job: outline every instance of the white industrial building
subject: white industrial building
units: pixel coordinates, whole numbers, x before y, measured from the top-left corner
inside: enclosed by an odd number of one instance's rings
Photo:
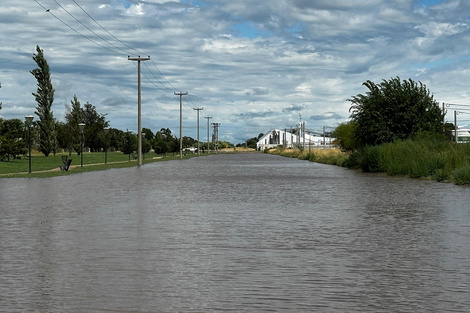
[[[458,129],[457,132],[457,138],[455,138],[455,130],[452,131],[452,135],[454,139],[457,143],[470,143],[470,129]]]
[[[289,129],[273,129],[264,135],[258,140],[257,145],[257,150],[262,151],[267,148],[268,149],[274,148],[279,146],[283,146],[284,148],[303,147],[306,149],[311,148],[328,147],[332,147],[335,138],[331,138],[329,135],[317,133],[314,133],[306,131],[302,132],[297,129],[299,131],[299,135],[293,131]]]

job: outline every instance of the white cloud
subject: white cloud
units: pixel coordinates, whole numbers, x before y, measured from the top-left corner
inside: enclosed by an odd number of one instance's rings
[[[184,108],[184,124],[189,136],[195,137],[195,114],[191,106],[205,107],[202,115],[209,115],[222,124],[219,136],[224,132],[237,143],[275,127],[288,127],[298,121],[298,113],[285,108],[301,108],[305,117],[315,117],[312,128],[318,127],[321,117],[329,118],[325,123],[335,123],[348,116],[349,103],[345,100],[356,94],[366,92],[363,82],[370,79],[377,82],[397,76],[406,79],[410,77],[425,82],[438,101],[469,102],[469,92],[466,83],[470,59],[468,20],[470,5],[463,1],[445,1],[438,5],[417,7],[412,1],[361,0],[347,1],[318,0],[241,1],[201,0],[194,6],[185,1],[146,0],[112,1],[76,0],[100,25],[96,23],[71,1],[56,0],[94,33],[79,23],[51,0],[37,0],[43,7],[34,2],[25,7],[16,0],[3,0],[0,9],[0,100],[3,104],[0,116],[4,118],[22,118],[34,111],[36,105],[31,93],[36,91],[36,83],[29,71],[37,65],[31,60],[36,46],[40,44],[50,65],[56,98],[53,108],[55,117],[62,121],[66,103],[76,94],[81,102],[92,102],[100,113],[107,113],[112,127],[136,129],[137,72],[135,63],[127,60],[127,56],[150,55],[152,60],[142,65],[143,112],[149,125],[142,125],[155,130],[168,126],[177,132],[180,104],[172,92],[181,90],[190,92]],[[234,30],[233,25],[249,25],[258,32],[247,37]]]

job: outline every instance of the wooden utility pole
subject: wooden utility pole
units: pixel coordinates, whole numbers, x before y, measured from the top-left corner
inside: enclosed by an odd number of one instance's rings
[[[455,142],[458,143],[458,131],[457,120],[457,116],[459,112],[455,110],[454,113],[454,126],[455,138]]]
[[[174,92],[174,95],[179,95],[180,99],[180,158],[182,158],[182,96],[184,95],[188,95],[188,92]]]
[[[209,120],[213,117],[209,116],[205,116],[204,118],[208,119],[207,120],[207,150],[209,155],[210,147],[209,136],[210,132],[209,129],[210,125]]]
[[[197,147],[198,153],[197,151],[198,156],[200,155],[199,136],[199,111],[204,109],[202,108],[194,108],[192,109],[197,111]]]
[[[140,65],[141,61],[145,61],[150,60],[150,56],[146,57],[147,58],[142,58],[139,56],[136,58],[132,58],[128,56],[128,60],[133,61],[137,61],[138,63],[138,166],[142,166],[142,143],[141,122],[141,74]]]
[[[218,151],[218,129],[220,125],[220,123],[212,123],[212,124],[214,128],[213,132],[213,136],[214,148],[216,152],[217,155]]]

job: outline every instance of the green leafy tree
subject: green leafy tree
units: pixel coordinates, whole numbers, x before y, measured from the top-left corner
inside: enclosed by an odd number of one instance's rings
[[[50,71],[48,63],[44,56],[43,50],[41,50],[39,46],[36,46],[36,54],[33,55],[33,59],[36,63],[38,67],[29,72],[36,78],[38,87],[36,93],[32,93],[38,105],[37,105],[35,113],[40,119],[35,123],[38,127],[39,135],[39,151],[47,157],[51,152],[55,151],[55,135],[56,137],[55,128],[55,122],[53,116],[53,112],[51,108],[54,100],[54,89],[51,82]]]
[[[138,148],[138,139],[136,135],[135,134],[127,133],[126,133],[123,138],[122,151],[125,154],[130,154],[137,150]]]
[[[350,108],[352,121],[356,124],[355,134],[357,139],[361,146],[372,145],[378,145],[383,143],[406,139],[412,135],[421,132],[442,133],[442,128],[443,114],[438,104],[433,98],[426,86],[420,82],[417,83],[410,79],[401,81],[399,77],[388,80],[383,80],[380,84],[376,84],[371,81],[367,81],[362,84],[370,90],[365,94],[359,94],[347,100],[352,103]]]
[[[70,103],[71,106],[69,107],[65,116],[65,120],[67,121],[67,125],[69,140],[68,145],[69,151],[73,150],[79,155],[81,151],[81,137],[82,135],[79,126],[83,119],[83,112],[81,104],[76,95],[74,95]]]
[[[142,152],[145,153],[149,153],[152,148],[152,142],[154,141],[154,137],[155,137],[152,131],[148,128],[144,128],[146,127],[142,128]]]
[[[143,137],[144,138],[145,136],[145,139],[151,141],[153,140],[155,136],[152,131],[151,129],[143,127],[142,129]]]
[[[197,140],[194,139],[194,138],[187,136],[183,136],[182,138],[183,148],[186,148],[193,147],[197,146]]]
[[[62,149],[64,149],[68,147],[69,138],[67,126],[65,123],[56,120],[55,123],[55,127],[57,136],[57,146]]]
[[[92,152],[95,152],[105,148],[105,137],[104,128],[108,126],[108,122],[104,119],[106,115],[98,113],[95,106],[87,102],[84,106],[82,115],[83,123],[85,123],[84,136],[84,140],[85,146],[89,147]]]
[[[264,135],[260,134],[262,136],[260,137],[255,137],[251,138],[246,141],[246,146],[249,148],[256,149],[256,146],[259,139],[260,138]]]
[[[125,133],[121,130],[114,128],[110,128],[108,134],[108,151],[117,151],[122,150],[124,141]]]
[[[155,136],[154,145],[154,149],[158,150],[159,148],[157,147],[161,141],[165,142],[167,150],[164,152],[158,152],[156,153],[161,153],[174,152],[179,151],[179,139],[172,135],[171,129],[167,128],[161,128],[161,130],[156,133]],[[165,145],[159,145],[162,147]]]
[[[219,146],[219,149],[233,148],[235,146],[231,143],[226,141],[220,141],[218,142]]]
[[[169,148],[167,143],[164,141],[157,141],[153,146],[155,153],[159,154],[166,155],[167,152],[169,152]]]
[[[335,137],[338,142],[338,144],[342,150],[349,151],[355,150],[359,145],[355,135],[356,127],[356,123],[350,121],[346,123],[342,123],[338,126],[337,126],[330,136]]]
[[[147,140],[145,136],[143,137],[142,138],[142,152],[145,153],[149,153],[152,147],[151,142],[150,140]]]
[[[15,158],[22,154],[26,153],[25,143],[24,139],[25,135],[25,131],[24,122],[19,119],[9,119],[11,120],[6,120],[0,123],[0,135],[1,139],[0,148],[0,155],[3,160],[9,161],[11,157]]]

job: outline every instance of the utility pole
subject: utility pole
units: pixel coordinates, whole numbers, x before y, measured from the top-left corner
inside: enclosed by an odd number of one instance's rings
[[[303,149],[305,149],[305,121],[303,121],[301,126],[302,128],[303,144]]]
[[[208,119],[207,120],[207,147],[208,155],[210,150],[209,139],[209,126],[210,128],[209,120],[213,117],[209,116],[205,116],[204,118]]]
[[[184,95],[188,95],[188,93],[186,92],[174,92],[174,95],[179,95],[180,99],[180,158],[182,158],[182,96]]]
[[[443,133],[445,136],[445,129],[446,131],[445,122],[445,116],[447,112],[446,112],[445,108],[445,104],[443,101],[442,106],[443,121],[442,126],[443,124]]]
[[[194,108],[192,109],[197,111],[197,144],[198,156],[200,155],[199,138],[199,111],[204,109],[202,108]]]
[[[458,134],[457,136],[458,131],[457,120],[458,111],[455,110],[454,113],[454,123],[455,131],[454,129],[455,133],[455,142],[458,143]]]
[[[293,149],[293,128],[291,125],[291,131],[290,129],[291,137],[291,149]]]
[[[284,129],[283,142],[283,148],[286,149],[287,147],[287,142],[286,144],[287,136],[287,128]]]
[[[220,125],[220,123],[212,123],[213,127],[214,127],[213,134],[214,148],[217,155],[218,149],[218,128]]]
[[[132,58],[128,55],[128,60],[133,61],[137,61],[138,65],[138,166],[142,166],[142,143],[141,122],[141,69],[140,65],[141,61],[145,61],[150,60],[150,56],[146,57],[147,58],[142,58],[139,56],[136,58]]]

